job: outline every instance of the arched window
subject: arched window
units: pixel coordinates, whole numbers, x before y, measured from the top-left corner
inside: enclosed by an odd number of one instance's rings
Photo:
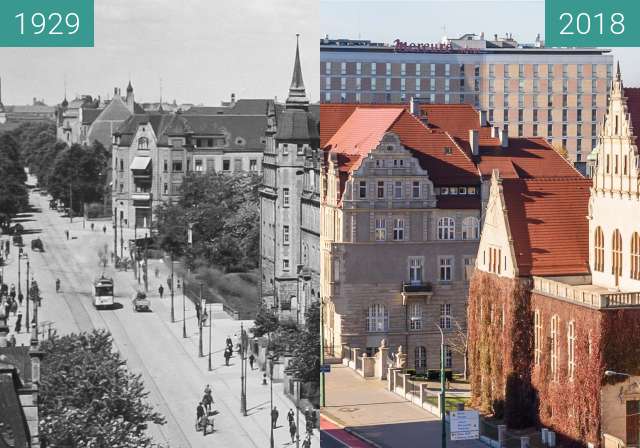
[[[636,280],[640,280],[640,235],[635,231],[632,236],[631,243],[631,258],[630,262],[631,268],[630,274],[631,278]]]
[[[601,227],[598,226],[595,231],[594,240],[594,271],[604,272],[604,235]]]
[[[426,348],[423,346],[416,346],[414,350],[414,365],[416,369],[422,369],[426,368]]]
[[[147,138],[145,137],[140,137],[138,140],[138,149],[148,149],[148,144],[149,142]]]
[[[616,287],[618,284],[618,279],[622,274],[622,241],[621,234],[617,228],[612,235],[612,273],[616,278]]]
[[[475,217],[472,216],[464,218],[462,225],[462,240],[474,240],[479,238],[479,220]]]
[[[384,332],[388,330],[388,323],[389,317],[386,309],[384,305],[380,304],[371,304],[368,310],[367,322],[368,332]]]
[[[454,218],[450,217],[443,217],[438,220],[438,240],[453,240],[455,235],[455,222]]]
[[[567,351],[568,373],[568,377],[573,380],[574,376],[576,364],[575,361],[575,342],[576,336],[575,329],[575,325],[574,321],[569,321],[567,328]]]

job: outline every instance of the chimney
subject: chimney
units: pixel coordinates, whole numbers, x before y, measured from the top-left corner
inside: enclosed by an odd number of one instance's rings
[[[471,149],[472,155],[476,156],[479,155],[479,131],[475,129],[471,129],[470,131],[469,129],[469,142]]]
[[[505,129],[500,129],[500,144],[502,148],[505,148],[509,146],[509,144],[508,131]]]
[[[410,113],[414,116],[419,118],[420,116],[420,110],[419,103],[415,100],[413,96],[411,96],[409,104],[410,108]]]
[[[491,137],[494,138],[500,138],[500,128],[496,126],[493,126],[491,129]]]
[[[487,112],[484,110],[480,110],[478,111],[480,127],[482,127],[486,126],[487,120]]]

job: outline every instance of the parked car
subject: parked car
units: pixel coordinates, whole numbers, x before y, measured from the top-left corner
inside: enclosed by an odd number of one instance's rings
[[[143,311],[150,311],[150,302],[145,293],[139,291],[133,299],[132,303],[133,307],[136,312]]]
[[[15,246],[23,246],[23,240],[21,235],[13,235],[12,239],[14,247]]]

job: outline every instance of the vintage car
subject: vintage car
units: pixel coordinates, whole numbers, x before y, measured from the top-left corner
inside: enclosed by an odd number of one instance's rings
[[[150,302],[145,293],[140,291],[136,293],[136,294],[132,301],[133,308],[135,312],[144,311],[150,311]]]
[[[13,235],[12,239],[14,247],[15,246],[23,246],[23,240],[21,235]]]
[[[41,252],[45,251],[44,250],[43,244],[41,239],[37,238],[32,240],[31,241],[31,248],[33,251],[37,250]]]

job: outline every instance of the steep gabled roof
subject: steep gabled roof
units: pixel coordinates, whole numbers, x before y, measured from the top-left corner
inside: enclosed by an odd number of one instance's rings
[[[627,99],[627,105],[628,111],[630,115],[634,133],[636,138],[636,146],[637,144],[637,140],[640,135],[640,88],[634,88],[624,87],[624,95]]]
[[[520,179],[503,179],[502,184],[507,216],[515,253],[519,276],[542,275],[562,275],[585,274],[589,273],[588,250],[588,235],[589,229],[587,219],[591,180],[574,177],[563,178]]]

